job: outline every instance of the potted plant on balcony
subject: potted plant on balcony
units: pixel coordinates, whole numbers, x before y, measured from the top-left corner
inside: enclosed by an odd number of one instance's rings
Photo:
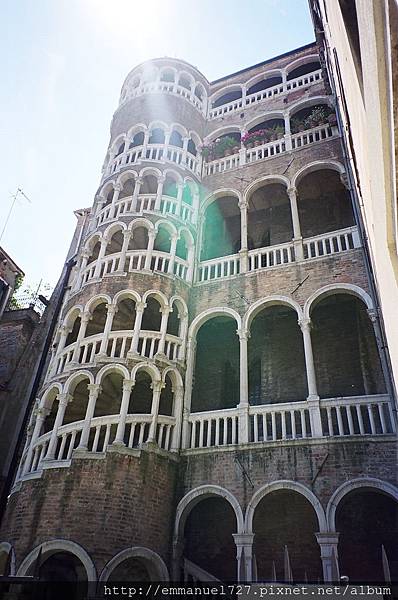
[[[284,127],[280,125],[275,125],[277,126],[272,127],[271,132],[271,138],[269,138],[273,141],[280,139],[284,136]]]
[[[206,162],[213,160],[214,156],[214,151],[213,144],[206,144],[202,146],[201,151],[203,157]]]
[[[297,117],[294,117],[291,121],[291,129],[292,133],[296,133],[304,131],[306,129],[304,120]]]
[[[327,123],[328,111],[324,106],[315,106],[304,122],[306,129],[310,129]]]
[[[223,136],[225,137],[215,139],[214,148],[215,154],[217,158],[223,158],[221,157],[232,155],[234,146],[237,144],[236,139],[231,136]]]

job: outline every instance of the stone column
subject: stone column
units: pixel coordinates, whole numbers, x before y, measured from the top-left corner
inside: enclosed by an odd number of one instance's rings
[[[101,239],[100,245],[101,243],[99,254],[97,259],[94,273],[93,278],[99,278],[101,272],[102,260],[104,257],[107,245],[109,241],[109,240],[106,236]]]
[[[183,138],[182,157],[181,164],[182,166],[186,165],[187,161],[187,153],[188,149],[189,137],[185,137]]]
[[[291,127],[290,124],[290,117],[288,112],[284,112],[284,118],[285,136],[284,134],[285,142],[285,147],[286,151],[291,151],[292,149]]]
[[[114,217],[116,210],[116,204],[118,200],[120,192],[122,191],[122,185],[120,184],[114,184],[114,192],[110,209],[109,216],[110,219],[114,218]]]
[[[174,266],[176,254],[176,250],[178,239],[178,234],[175,233],[171,235],[171,239],[170,256],[168,267],[168,271],[166,271],[170,274],[174,274]]]
[[[147,443],[156,443],[156,434],[158,418],[158,414],[159,408],[161,391],[164,385],[161,381],[157,381],[152,384],[153,393],[151,413],[152,417]]]
[[[241,248],[239,252],[240,258],[240,272],[244,273],[248,271],[248,239],[247,216],[247,210],[248,206],[245,201],[240,201],[238,205],[240,209],[241,233]]]
[[[66,393],[59,393],[58,396],[58,408],[54,424],[45,458],[45,460],[54,460],[55,456],[56,447],[58,430],[62,425],[67,405],[73,400],[72,396]]]
[[[296,261],[302,261],[304,258],[303,244],[297,204],[297,189],[294,187],[288,188],[287,192],[289,197],[291,210],[292,219],[293,227],[293,241],[295,252],[295,257]]]
[[[168,318],[170,311],[170,307],[163,307],[160,311],[162,315],[160,329],[160,339],[156,356],[164,357],[164,353],[167,330]]]
[[[122,246],[120,255],[118,268],[114,275],[119,274],[119,275],[125,273],[125,269],[126,255],[131,237],[132,233],[131,230],[123,230],[122,235],[123,233],[123,244]]]
[[[97,354],[97,359],[100,360],[107,357],[107,348],[109,335],[111,331],[112,326],[114,317],[118,310],[118,306],[111,304],[106,305],[107,310],[107,314],[105,323],[104,328],[103,336],[101,342],[100,350],[98,356]]]
[[[240,347],[240,402],[238,406],[239,412],[239,428],[238,443],[248,443],[249,439],[249,410],[248,387],[248,339],[250,335],[246,330],[239,329],[237,333],[239,337]]]
[[[85,336],[88,323],[92,316],[89,311],[84,311],[81,317],[81,322],[77,338],[74,349],[70,366],[72,367],[80,365],[79,364],[80,345]]]
[[[87,386],[89,393],[88,401],[86,411],[82,432],[79,445],[77,450],[87,450],[88,443],[90,431],[91,421],[93,417],[95,409],[96,402],[99,394],[101,390],[101,386],[98,384],[88,384]]]
[[[184,188],[184,184],[180,182],[178,183],[177,184],[177,188],[176,205],[177,203],[176,211],[176,215],[182,218],[182,197]]]
[[[190,283],[193,281],[195,262],[195,252],[194,247],[193,245],[188,248],[187,260],[188,266],[186,277],[187,282]]]
[[[180,324],[179,337],[181,340],[181,344],[178,355],[178,360],[182,362],[185,361],[186,347],[186,338],[188,326],[188,314],[189,313],[185,312],[179,315],[180,320]]]
[[[253,554],[252,550],[254,537],[254,534],[244,533],[233,534],[237,550],[237,580],[240,582],[253,582]]]
[[[170,143],[171,131],[165,131],[165,136],[163,153],[162,157],[163,163],[166,160]]]
[[[133,213],[137,211],[137,203],[140,190],[142,183],[142,178],[138,177],[135,181],[134,189],[132,197],[131,210]]]
[[[127,354],[127,358],[133,358],[137,356],[138,352],[139,335],[140,335],[141,326],[144,310],[147,305],[143,302],[137,302],[135,307],[136,311],[136,315],[135,319],[133,336],[130,349]]]
[[[189,337],[187,344],[187,364],[185,380],[185,391],[183,413],[182,436],[182,448],[188,448],[190,444],[189,419],[190,414],[193,378],[195,363],[196,341]]]
[[[192,206],[194,210],[193,215],[193,224],[197,224],[198,220],[198,218],[200,199],[199,192],[195,191],[193,194],[193,199]]]
[[[156,237],[156,232],[153,230],[149,230],[148,233],[148,244],[145,261],[144,267],[144,271],[150,272],[151,270],[152,253],[153,253],[154,244]]]
[[[131,392],[135,384],[135,381],[127,380],[123,380],[123,391],[119,419],[115,438],[113,444],[120,446],[125,446],[124,440],[124,436],[126,423],[126,418],[128,413],[129,403]]]
[[[174,414],[176,422],[173,431],[170,449],[175,451],[179,449],[180,445],[180,441],[182,422],[182,410],[183,404],[184,390],[183,386],[177,386],[174,392]]]
[[[27,474],[30,470],[32,461],[33,451],[35,445],[37,440],[40,436],[43,424],[47,415],[49,414],[49,410],[40,403],[39,408],[36,409],[35,414],[36,418],[30,443],[23,469],[23,475]]]
[[[338,559],[338,543],[339,533],[315,533],[318,543],[320,547],[323,572],[324,583],[328,583],[339,582],[340,578]]]
[[[302,331],[305,357],[308,392],[308,396],[307,400],[309,407],[312,432],[312,437],[322,437],[323,433],[322,429],[319,398],[317,390],[315,369],[313,356],[311,336],[310,327],[311,329],[311,321],[307,318],[303,318],[298,321],[300,327]]]
[[[66,342],[68,336],[71,331],[70,327],[69,327],[65,325],[61,325],[59,329],[60,333],[60,338],[58,344],[57,353],[56,353],[58,357],[63,350],[64,350]]]
[[[163,186],[165,181],[165,177],[159,177],[158,180],[158,184],[156,196],[155,205],[155,211],[160,211],[161,207],[161,203],[163,191]]]
[[[73,289],[76,290],[80,289],[82,280],[83,273],[86,267],[87,267],[88,259],[90,255],[87,251],[84,251],[81,256],[81,260],[79,270],[76,278],[76,282],[73,286]]]
[[[146,130],[144,133],[143,147],[142,151],[141,160],[145,160],[146,158],[147,147],[149,142],[150,134],[149,130]]]

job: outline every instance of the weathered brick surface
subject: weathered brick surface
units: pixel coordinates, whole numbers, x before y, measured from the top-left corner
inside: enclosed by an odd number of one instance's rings
[[[19,492],[11,496],[1,532],[1,540],[7,539],[15,545],[18,564],[30,550],[40,543],[50,539],[59,538],[75,541],[84,547],[93,559],[99,572],[110,558],[126,547],[143,546],[152,549],[168,562],[170,553],[170,543],[173,521],[175,482],[177,462],[151,452],[143,451],[134,455],[107,453],[105,460],[74,460],[70,468],[47,470],[41,479],[25,482]]]

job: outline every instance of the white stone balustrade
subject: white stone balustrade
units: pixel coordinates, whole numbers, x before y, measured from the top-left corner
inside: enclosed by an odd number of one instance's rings
[[[274,404],[254,406],[250,406],[249,411],[250,422],[249,433],[249,439],[251,442],[272,441],[292,439],[300,439],[312,437],[309,410],[306,401],[301,402]]]
[[[308,238],[303,240],[304,254],[304,260],[328,256],[361,247],[357,226],[347,228]],[[248,254],[249,263],[248,268],[249,272],[256,270],[291,264],[298,260],[295,252],[293,241],[282,244],[250,250]],[[240,261],[241,257],[237,254],[220,258],[199,262],[196,283],[203,283],[237,274],[243,271]]]
[[[249,271],[276,266],[279,265],[291,263],[295,261],[294,248],[293,242],[268,247],[250,250],[248,254],[249,260]]]
[[[134,251],[127,251],[124,271],[130,272],[142,270],[146,269],[145,263],[148,256],[148,250],[136,250]],[[121,252],[103,257],[100,261],[100,265],[98,277],[101,277],[120,274],[119,267]],[[169,263],[172,257],[169,253],[151,250],[150,255],[150,261],[149,270],[160,272],[167,274],[169,269]],[[176,256],[174,260],[173,270],[173,274],[183,280],[188,280],[189,262]],[[93,279],[97,278],[95,267],[97,261],[84,269],[81,280],[83,286],[88,283]]]
[[[88,452],[96,453],[105,452],[107,447],[114,442],[120,415],[111,415],[91,418],[89,439],[87,447]],[[57,433],[54,458],[55,461],[70,461],[73,451],[78,447],[85,420],[81,420],[59,427]],[[154,417],[149,414],[128,414],[126,418],[126,425],[124,435],[127,448],[136,448],[147,441],[150,426]],[[174,446],[172,438],[176,423],[175,417],[171,416],[157,415],[156,441],[160,448],[171,450]],[[51,431],[37,438],[32,449],[32,457],[30,465],[23,469],[24,476],[38,471],[42,468],[52,433]]]
[[[356,396],[345,398],[341,398],[325,399],[320,401],[323,430],[324,435],[329,436],[370,435],[392,434],[395,433],[395,421],[393,415],[390,401],[388,395],[376,395],[372,396]]]
[[[260,103],[266,100],[300,88],[316,84],[322,81],[322,70],[320,69],[313,72],[278,84],[269,88],[250,94],[248,94],[244,97],[209,110],[209,119],[216,119],[228,113],[231,113],[249,106]]]
[[[234,407],[233,409],[219,410],[204,412],[193,413],[189,416],[190,432],[190,448],[206,448],[214,446],[221,446],[238,443],[238,410]]]
[[[200,169],[201,163],[198,156],[195,156],[189,152],[184,152],[183,148],[175,146],[162,144],[148,144],[145,146],[137,146],[121,153],[110,161],[105,172],[105,177],[116,173],[122,168],[129,165],[138,164],[144,161],[168,162],[185,167],[195,174],[200,174]]]
[[[72,357],[76,348],[76,342],[72,343],[62,351],[57,358],[57,364],[53,375],[57,375],[75,366],[86,365],[94,365],[96,356],[100,354],[101,344],[104,335],[100,333],[85,338],[80,342],[77,357],[76,363],[72,364]],[[109,358],[113,358],[118,360],[126,358],[132,342],[134,330],[120,330],[110,332],[107,338],[105,355]],[[157,331],[149,331],[141,330],[139,334],[138,350],[137,351],[140,356],[152,359],[156,355],[161,337],[161,333]],[[163,353],[169,361],[173,361],[182,360],[181,354],[183,343],[181,338],[170,334],[166,334],[165,339],[165,345]]]
[[[315,258],[333,254],[360,247],[361,245],[358,230],[356,226],[353,226],[348,228],[319,235],[303,240],[304,252],[304,259]]]
[[[329,399],[320,401],[323,431],[317,435],[312,429],[309,403],[306,401],[250,406],[248,410],[249,420],[249,443],[271,442],[297,440],[326,436],[335,437],[353,435],[395,435],[395,423],[388,395],[367,396]],[[192,449],[247,443],[239,428],[239,408],[193,413],[188,416],[189,429],[188,447]]]
[[[277,140],[269,142],[250,148],[243,149],[238,153],[211,161],[204,164],[203,173],[206,176],[212,175],[223,172],[262,160],[266,160],[298,148],[338,136],[338,129],[327,124],[293,134],[288,138],[285,136]]]
[[[141,215],[144,213],[160,213],[166,216],[171,215],[184,223],[195,224],[195,211],[192,206],[183,202],[179,205],[177,198],[170,196],[162,195],[160,207],[158,212],[155,207],[156,201],[156,194],[142,194],[137,197],[135,211],[134,208],[134,200],[133,196],[121,198],[115,205],[115,214],[112,216],[111,203],[100,210],[96,218],[96,223],[97,227],[110,220],[117,219],[122,216],[137,215]]]
[[[127,101],[138,96],[149,93],[167,93],[182,97],[186,99],[202,113],[206,110],[203,101],[193,94],[192,94],[190,90],[174,82],[158,81],[153,82],[145,83],[131,91],[125,99]]]
[[[239,274],[239,254],[199,262],[198,271],[197,282],[205,282],[216,279],[232,276]]]

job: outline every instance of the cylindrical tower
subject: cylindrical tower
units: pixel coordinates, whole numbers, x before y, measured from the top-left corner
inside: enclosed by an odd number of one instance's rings
[[[51,359],[40,389],[1,532],[0,559],[14,549],[16,573],[31,575],[40,550],[40,575],[100,581],[174,580],[202,581],[337,580],[339,571],[355,579],[380,577],[382,561],[374,558],[383,546],[392,564],[398,565],[392,528],[398,495],[396,468],[384,457],[396,454],[396,427],[384,356],[379,347],[380,333],[359,226],[355,219],[335,108],[314,43],[210,83],[185,61],[162,58],[138,66],[127,76],[111,127],[111,138],[90,219],[80,241],[74,269],[58,323]],[[373,511],[385,511],[386,521],[372,525],[364,542],[361,536]],[[360,552],[362,568],[352,559]]]

